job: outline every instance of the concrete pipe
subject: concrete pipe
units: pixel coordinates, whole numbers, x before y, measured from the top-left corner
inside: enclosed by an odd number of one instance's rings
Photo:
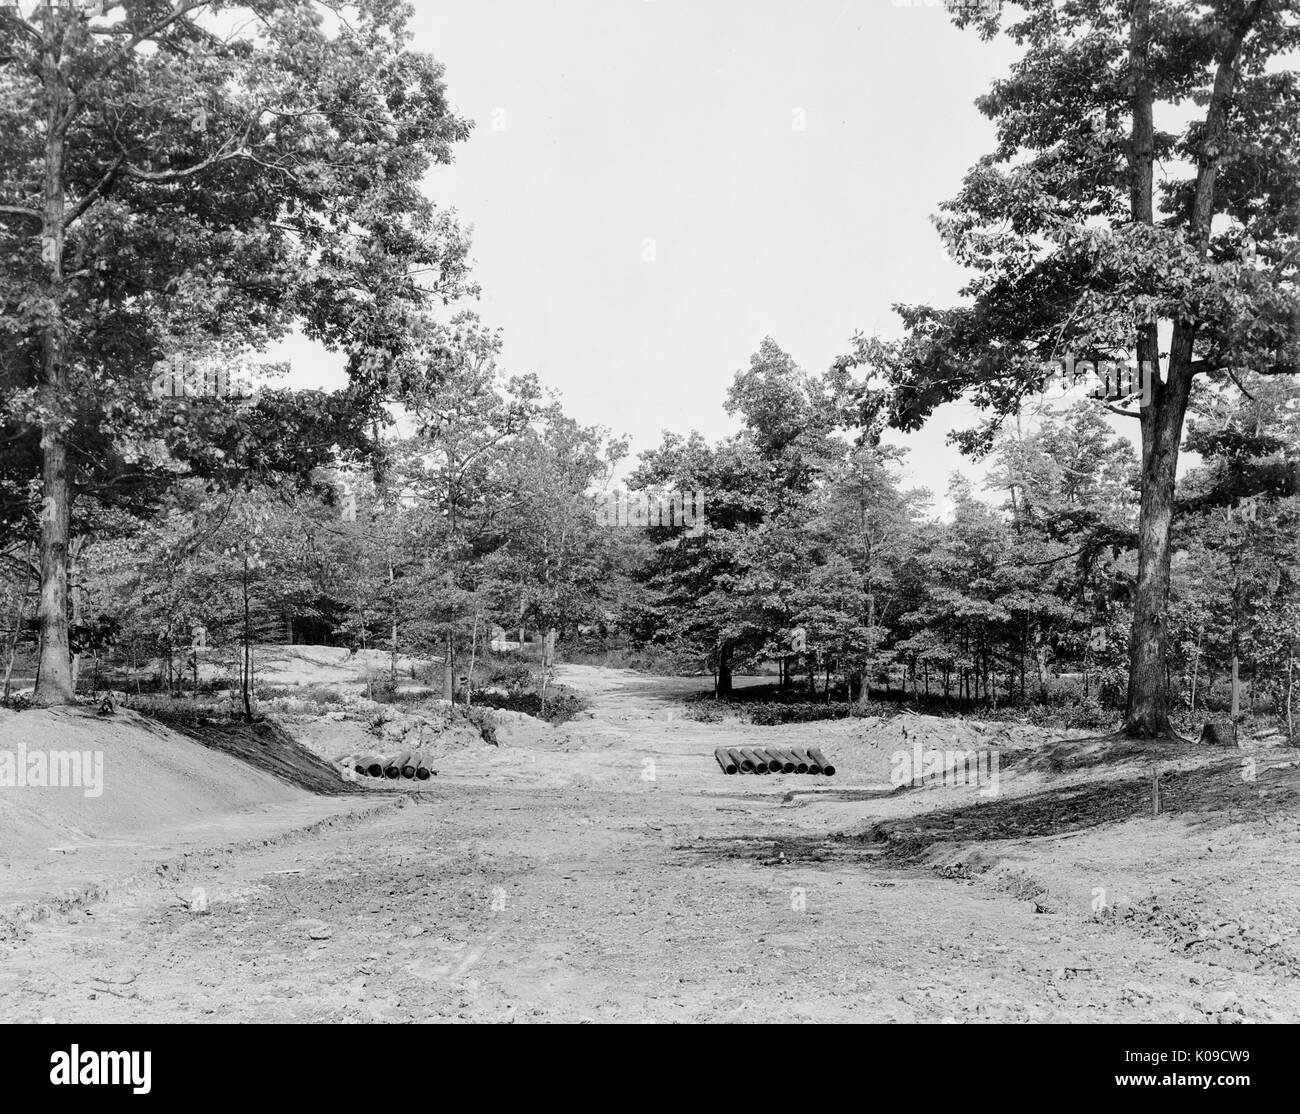
[[[822,773],[826,776],[834,776],[836,771],[835,767],[825,757],[819,749],[814,748],[810,748],[808,752],[810,756],[820,768]]]
[[[790,759],[794,765],[796,774],[807,774],[809,771],[809,765],[806,755],[795,749],[791,748],[787,748],[783,751]]]
[[[791,774],[796,772],[796,765],[789,753],[781,749],[766,747],[765,752],[769,757],[769,766],[773,771]]]
[[[822,767],[812,755],[811,751],[803,750],[803,756],[807,759],[808,771],[809,775],[821,775],[822,771]]]

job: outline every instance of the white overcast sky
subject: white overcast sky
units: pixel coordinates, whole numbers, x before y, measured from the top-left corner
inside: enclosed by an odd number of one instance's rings
[[[663,429],[721,437],[735,428],[722,407],[731,378],[769,333],[808,372],[819,373],[848,348],[854,330],[897,336],[894,302],[953,303],[964,273],[946,257],[929,218],[991,142],[992,128],[971,103],[1014,59],[1014,45],[954,29],[940,6],[895,6],[891,0],[418,0],[414,44],[445,63],[451,103],[477,125],[451,167],[438,169],[429,180],[429,194],[473,226],[475,271],[484,293],[476,308],[488,324],[504,328],[507,369],[538,374],[578,420],[630,435],[634,454],[657,444]],[[908,435],[909,481],[943,491],[949,471],[978,472],[943,442],[949,429],[973,424],[972,406],[944,407],[921,433]],[[338,359],[293,342],[294,384],[338,386]]]

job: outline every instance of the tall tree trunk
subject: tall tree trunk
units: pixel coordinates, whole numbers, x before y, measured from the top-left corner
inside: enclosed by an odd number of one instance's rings
[[[1049,648],[1047,638],[1040,627],[1035,636],[1035,649],[1034,653],[1039,691],[1039,699],[1042,704],[1046,704],[1048,700],[1048,677],[1047,664]]]
[[[1237,738],[1241,713],[1240,646],[1241,611],[1240,574],[1240,552],[1234,558],[1234,574],[1231,643],[1231,719],[1234,744]]]
[[[392,558],[390,553],[388,560],[391,632],[390,645],[390,682],[395,686],[397,677],[398,625],[397,605],[395,590],[395,572]]]
[[[1174,735],[1169,716],[1169,698],[1164,669],[1168,635],[1167,612],[1171,557],[1170,542],[1176,463],[1187,393],[1184,385],[1180,399],[1158,407],[1154,399],[1166,392],[1157,389],[1149,412],[1143,412],[1143,474],[1139,532],[1139,570],[1134,599],[1134,612],[1129,651],[1129,679],[1125,720],[1125,733],[1135,737],[1168,737]]]
[[[1192,716],[1195,717],[1195,707],[1199,669],[1199,662],[1203,632],[1203,627],[1198,627],[1197,638],[1194,651],[1194,659],[1189,704],[1189,710]]]
[[[732,691],[732,681],[731,658],[732,650],[730,644],[724,643],[719,650],[716,689],[717,695],[722,696],[730,695]]]
[[[1165,613],[1170,565],[1169,531],[1182,411],[1166,405],[1157,373],[1159,355],[1158,324],[1150,320],[1137,327],[1137,353],[1140,372],[1149,368],[1153,380],[1150,404],[1140,411],[1142,444],[1142,476],[1139,527],[1139,569],[1130,642],[1129,680],[1124,730],[1130,735],[1161,736],[1172,733],[1168,715],[1168,696],[1163,683],[1163,663],[1167,633]],[[1149,55],[1152,38],[1150,0],[1133,0],[1130,40],[1133,128],[1130,156],[1131,217],[1135,224],[1154,225],[1154,94],[1149,71]]]
[[[80,558],[85,545],[85,538],[83,537],[72,542],[70,546],[68,565],[70,603],[72,629],[76,630],[82,626],[84,618],[82,596],[78,581],[80,573]],[[81,656],[79,652],[72,655],[71,674],[72,685],[74,694],[79,683]]]
[[[1234,743],[1238,732],[1238,725],[1240,717],[1240,694],[1239,657],[1234,645],[1231,660],[1231,718]]]
[[[454,667],[454,638],[452,629],[449,625],[446,633],[444,651],[444,699],[454,702],[455,684]],[[543,652],[543,673],[545,670],[545,652]]]
[[[70,519],[70,490],[67,472],[67,446],[62,421],[68,380],[64,361],[61,312],[65,206],[63,114],[68,100],[66,76],[61,67],[58,38],[47,33],[42,62],[47,113],[43,218],[42,258],[49,270],[50,319],[41,332],[42,388],[48,415],[42,424],[42,504],[40,542],[41,589],[39,610],[40,656],[34,704],[47,707],[74,703],[68,631],[68,550]]]
[[[245,721],[251,723],[254,719],[251,700],[253,685],[251,613],[249,579],[249,556],[246,548],[243,557],[243,666],[242,693]]]
[[[1155,320],[1141,324],[1136,332],[1139,373],[1150,376],[1150,402],[1140,409],[1142,437],[1142,493],[1139,526],[1139,569],[1129,653],[1129,680],[1124,729],[1132,737],[1177,739],[1169,717],[1169,686],[1164,669],[1167,646],[1167,612],[1171,554],[1170,537],[1176,470],[1184,419],[1192,383],[1196,321],[1180,317],[1174,321],[1165,381],[1160,380],[1158,327]],[[1197,171],[1188,238],[1205,257],[1214,212],[1218,169],[1231,146],[1227,132],[1227,110],[1235,86],[1243,41],[1264,8],[1264,0],[1254,0],[1242,10],[1222,41],[1213,90],[1199,139]],[[1129,54],[1133,132],[1129,155],[1132,221],[1136,224],[1154,225],[1154,95],[1149,70],[1151,41],[1151,0],[1132,0]]]
[[[1020,694],[1022,704],[1028,704],[1026,683],[1027,667],[1026,663],[1028,639],[1028,619],[1022,623],[1020,634],[1019,652]]]
[[[863,671],[863,682],[859,696],[859,703],[865,707],[870,701],[870,685],[874,668],[875,646],[875,633],[876,613],[874,592],[869,588],[867,594],[867,601],[868,651]],[[870,554],[870,546],[867,553]]]

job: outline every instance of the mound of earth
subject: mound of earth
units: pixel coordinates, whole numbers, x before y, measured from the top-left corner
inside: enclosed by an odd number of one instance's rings
[[[226,753],[196,745],[184,736],[125,709],[108,718],[77,707],[3,715],[0,724],[0,864],[27,866],[59,845],[84,845],[124,838],[198,822],[217,815],[309,800],[307,792]],[[65,787],[6,784],[21,757],[29,768],[75,753],[81,754],[82,786]]]
[[[382,709],[382,722],[371,723],[371,747],[383,751],[416,750],[439,754],[462,749],[482,746],[485,738],[476,726],[444,702],[438,701],[432,707],[400,711],[390,706]]]
[[[1243,779],[1235,759],[1221,759],[1191,768],[1166,767],[1160,771],[1158,802],[1150,775],[1124,776],[1122,766],[1114,769],[1111,777],[1078,782],[1060,781],[1039,792],[1017,794],[873,823],[858,838],[864,842],[887,843],[893,855],[916,858],[937,843],[969,843],[1059,835],[1152,816],[1202,816],[1233,813],[1240,819],[1262,819],[1280,812],[1293,812],[1300,797],[1300,765],[1280,757],[1254,771],[1253,779]]]
[[[271,701],[267,706],[303,746],[327,763],[336,764],[343,757],[364,754],[391,758],[406,750],[437,758],[463,752],[478,752],[488,745],[483,731],[470,720],[459,706],[454,711],[447,701],[431,700],[415,705],[390,705],[350,697],[339,710],[313,714],[305,704],[300,707],[290,700]],[[493,726],[496,744],[504,748],[554,745],[556,731],[549,723],[520,712],[475,708],[474,715],[484,715]]]
[[[493,710],[492,715],[496,723],[497,738],[501,745],[510,747],[552,746],[556,736],[556,730],[547,722],[521,712],[505,710]]]
[[[325,716],[312,716],[300,715],[283,717],[286,728],[298,742],[328,764],[335,764],[344,756],[373,753],[381,748],[364,721],[333,713]]]
[[[999,753],[1003,764],[1010,764],[1012,752],[1032,751],[1062,739],[1088,736],[1089,732],[1043,728],[1018,723],[906,714],[894,716],[853,718],[769,726],[745,725],[739,729],[747,736],[744,746],[819,747],[837,768],[837,783],[888,787],[906,772],[908,781],[919,757],[921,769],[943,769],[966,763],[966,752]]]
[[[334,768],[272,721],[256,723],[209,724],[202,726],[177,724],[174,729],[204,746],[235,757],[289,784],[318,795],[337,796],[360,792],[360,788],[341,778]]]

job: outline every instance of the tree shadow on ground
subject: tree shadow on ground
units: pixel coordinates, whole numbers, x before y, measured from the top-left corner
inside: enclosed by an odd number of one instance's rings
[[[1155,791],[1151,774],[1063,786],[1025,795],[995,798],[912,816],[878,821],[859,832],[818,836],[705,838],[675,848],[720,858],[752,859],[768,865],[786,862],[870,859],[881,864],[907,865],[919,862],[936,844],[1004,841],[1056,836],[1153,816]],[[1226,823],[1260,820],[1283,811],[1294,812],[1300,801],[1300,764],[1285,760],[1248,766],[1250,759],[1229,758],[1189,770],[1166,770],[1159,776],[1159,813]]]

